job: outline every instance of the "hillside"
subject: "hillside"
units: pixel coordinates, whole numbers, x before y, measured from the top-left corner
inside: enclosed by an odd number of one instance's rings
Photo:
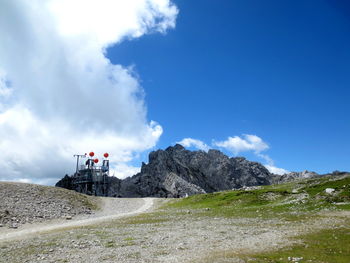
[[[61,188],[22,183],[0,182],[0,225],[15,228],[19,227],[21,224],[39,222],[57,218],[65,218],[69,219],[76,215],[89,214],[98,207],[98,201],[94,198]]]
[[[348,263],[350,256],[350,174],[344,174],[340,176],[328,176],[300,180],[287,183],[196,195],[179,199],[157,199],[163,204],[157,210],[132,217],[97,224],[82,228],[74,228],[40,235],[35,238],[21,240],[17,242],[0,244],[0,258],[7,262],[92,262],[121,262],[126,263],[143,262],[147,263],[176,262],[200,263],[223,262],[245,263],[249,262],[262,263],[310,262],[315,263]]]
[[[346,174],[341,176],[333,176],[331,175],[318,178],[313,178],[279,184],[228,191],[192,196],[169,204],[169,207],[198,209],[205,208],[210,208],[211,213],[232,217],[236,216],[240,217],[243,210],[245,216],[256,216],[257,212],[262,217],[292,217],[296,219],[302,217],[310,212],[348,210],[350,210],[350,174]]]

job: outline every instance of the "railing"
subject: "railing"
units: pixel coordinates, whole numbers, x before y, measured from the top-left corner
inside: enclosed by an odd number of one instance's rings
[[[96,171],[103,171],[105,172],[109,170],[109,167],[105,166],[90,166],[90,167],[87,165],[80,165],[80,167],[79,171],[84,171],[88,169],[90,169]]]
[[[106,175],[104,175],[101,173],[97,174],[87,174],[79,175],[74,177],[74,183],[79,183],[96,182],[107,182],[107,180]]]

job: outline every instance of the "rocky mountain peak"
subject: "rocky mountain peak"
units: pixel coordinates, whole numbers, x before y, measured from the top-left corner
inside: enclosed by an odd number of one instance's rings
[[[167,147],[165,151],[168,152],[175,152],[182,151],[186,150],[185,147],[184,147],[180,144],[176,144],[173,146],[169,146],[168,149]]]
[[[213,192],[248,186],[263,185],[270,184],[271,175],[267,169],[262,165],[256,162],[251,162],[242,157],[230,158],[220,151],[211,149],[207,152],[203,151],[190,151],[186,149],[180,144],[176,144],[165,149],[154,151],[149,154],[149,160],[148,164],[142,163],[141,172],[129,178],[123,180],[115,179],[110,179],[111,184],[109,196],[136,197],[154,196],[157,197],[177,197],[196,194]]]

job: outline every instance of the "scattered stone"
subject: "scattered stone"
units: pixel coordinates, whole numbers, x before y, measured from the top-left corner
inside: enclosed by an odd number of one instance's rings
[[[350,203],[346,202],[335,202],[332,204],[337,205],[346,205],[350,204]]]
[[[249,191],[261,189],[261,187],[259,186],[244,186],[244,187],[239,190],[242,190]]]
[[[180,243],[176,249],[179,250],[185,250],[184,243]]]
[[[16,224],[12,224],[11,223],[10,228],[15,229],[19,228],[18,227],[18,225]]]
[[[326,188],[325,191],[327,194],[331,194],[335,192],[335,189],[333,188]]]
[[[303,259],[303,257],[288,257],[288,261],[291,261],[297,263]]]
[[[40,222],[58,218],[66,219],[67,216],[73,217],[77,215],[92,213],[88,206],[89,204],[87,197],[74,192],[63,189],[38,185],[20,183],[0,182],[0,198],[1,202],[0,207],[0,227],[19,228],[24,224]],[[62,209],[64,207],[69,207],[70,211]],[[72,200],[74,200],[74,205],[72,204]]]

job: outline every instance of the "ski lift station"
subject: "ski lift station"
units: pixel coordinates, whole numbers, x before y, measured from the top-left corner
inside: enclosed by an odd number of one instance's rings
[[[81,155],[77,154],[73,156],[77,158],[76,167],[76,171],[72,177],[72,182],[74,189],[78,192],[90,195],[101,196],[108,196],[109,184],[108,180],[109,172],[109,159],[108,161],[109,154],[107,153],[103,154],[103,159],[101,165],[99,165],[100,161],[98,158],[95,158],[95,152],[91,152],[88,154]]]

